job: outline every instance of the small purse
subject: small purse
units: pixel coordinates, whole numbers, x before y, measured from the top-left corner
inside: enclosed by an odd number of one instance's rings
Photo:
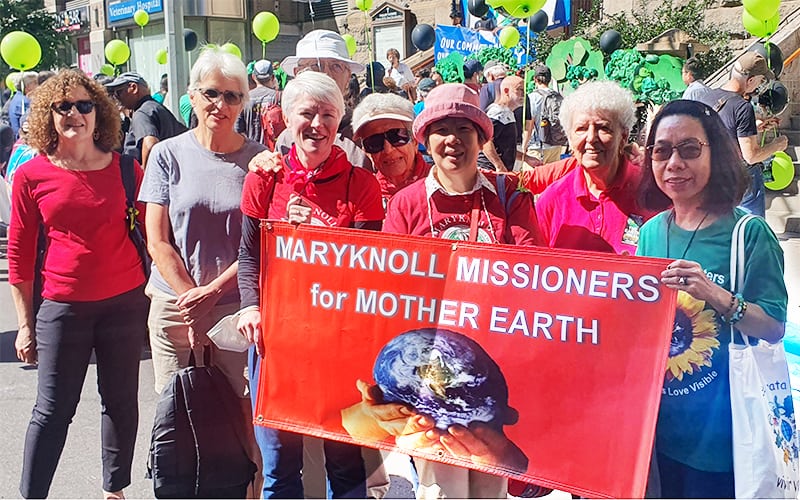
[[[731,341],[729,345],[729,374],[733,432],[733,451],[735,494],[736,498],[797,498],[800,480],[798,453],[798,442],[788,369],[783,342],[772,344],[762,340],[751,346],[749,338],[731,326]],[[745,258],[744,245],[745,226],[753,216],[748,215],[738,221],[733,231],[730,262],[730,281],[733,294],[743,290]],[[733,343],[737,332],[744,341],[743,345]]]

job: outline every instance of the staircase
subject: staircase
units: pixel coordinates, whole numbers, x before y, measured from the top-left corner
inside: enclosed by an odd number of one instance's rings
[[[781,116],[779,133],[788,136],[789,146],[786,151],[795,163],[795,179],[785,190],[780,192],[766,191],[766,219],[774,231],[783,237],[800,237],[800,99],[794,96],[800,96],[800,57],[784,67],[780,80],[788,89],[790,97],[790,104]],[[779,25],[778,31],[768,40],[780,48],[785,59],[800,47],[800,7],[784,16]],[[706,79],[706,83],[712,87],[718,87],[728,80],[732,65],[739,56],[761,40],[755,40],[738,53],[723,67]]]

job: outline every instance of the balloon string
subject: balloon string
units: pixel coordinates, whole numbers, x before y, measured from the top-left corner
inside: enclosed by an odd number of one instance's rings
[[[262,59],[266,59],[265,53],[266,51],[266,42],[262,41]]]
[[[523,136],[525,136],[524,132],[527,128],[527,121],[526,112],[528,105],[528,92],[527,88],[529,69],[530,59],[531,23],[530,18],[528,18],[527,27],[527,39],[525,51],[526,58],[523,76],[523,87],[524,93],[522,117],[523,123]],[[527,154],[527,144],[522,144],[522,161],[524,164]],[[532,115],[531,120],[535,119]],[[528,142],[530,141],[530,137],[528,137]]]
[[[366,11],[364,11],[365,23],[367,36],[366,37],[368,51],[370,55],[369,75],[372,93],[375,93],[375,72],[374,67],[375,55],[372,48],[371,43],[371,28],[368,15]]]

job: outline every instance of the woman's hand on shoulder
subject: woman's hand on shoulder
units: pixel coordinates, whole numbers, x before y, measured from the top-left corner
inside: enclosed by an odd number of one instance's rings
[[[283,168],[282,163],[282,156],[278,151],[273,152],[268,150],[265,150],[254,156],[250,161],[248,165],[248,170],[260,175],[267,174],[277,173]]]

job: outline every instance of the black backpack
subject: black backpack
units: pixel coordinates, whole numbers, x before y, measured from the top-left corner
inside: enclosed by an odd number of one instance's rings
[[[257,466],[248,458],[244,426],[249,425],[241,411],[241,404],[224,375],[218,368],[208,365],[208,358],[205,367],[194,367],[194,355],[190,355],[190,366],[175,373],[163,390],[157,403],[147,467],[147,477],[153,479],[155,498],[245,498]],[[209,351],[206,347],[206,359]]]
[[[559,117],[560,107],[563,100],[563,96],[559,92],[552,90],[537,89],[536,92],[542,95],[543,99],[540,116],[540,127],[541,135],[540,139],[543,143],[554,146],[559,145],[565,147],[568,143],[567,137],[560,123]]]

